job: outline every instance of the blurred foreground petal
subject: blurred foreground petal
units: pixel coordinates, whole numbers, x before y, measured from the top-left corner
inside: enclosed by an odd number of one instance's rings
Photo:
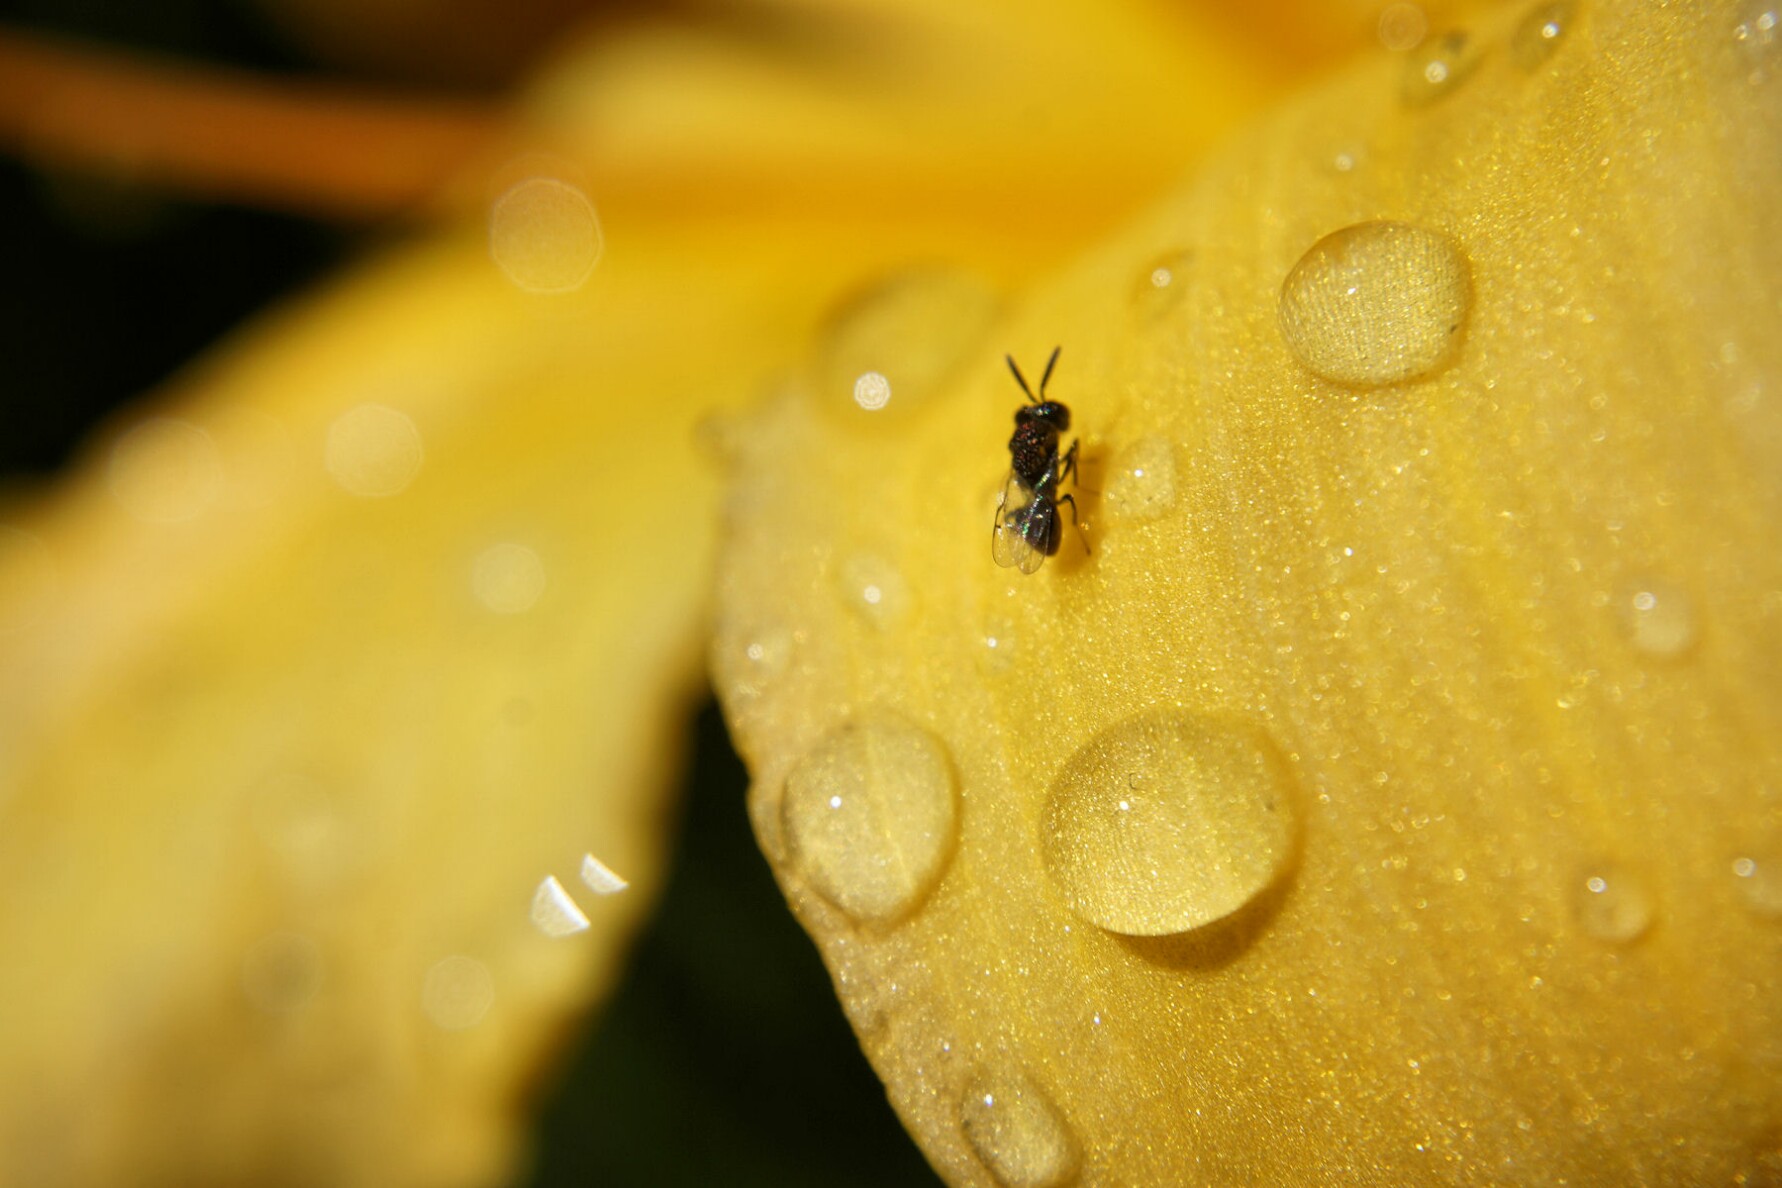
[[[1293,104],[991,333],[955,343],[956,380],[899,386],[897,365],[934,354],[932,334],[888,350],[864,401],[815,384],[787,392],[738,430],[712,667],[752,774],[755,828],[899,1110],[941,1173],[956,1184],[1389,1182],[1752,1183],[1782,1175],[1782,888],[1779,464],[1782,44],[1755,6],[1523,5],[1360,69]],[[999,359],[1011,349],[1034,377],[1055,342],[1065,346],[1049,395],[1070,405],[1083,446],[1077,534],[1033,577],[993,565],[989,545],[1016,392]]]

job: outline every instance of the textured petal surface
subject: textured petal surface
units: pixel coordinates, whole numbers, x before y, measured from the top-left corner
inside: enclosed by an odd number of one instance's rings
[[[904,1119],[947,1180],[957,1184],[1236,1183],[1767,1182],[1779,1174],[1782,828],[1778,792],[1778,420],[1782,58],[1761,6],[1626,3],[1518,6],[1359,68],[1276,113],[1161,206],[982,333],[915,336],[881,348],[889,395],[870,410],[833,385],[795,383],[735,431],[713,668],[738,744],[753,769],[756,831]],[[1065,347],[1048,395],[1069,405],[1082,448],[1076,534],[1031,578],[992,565],[988,543],[1016,391],[998,357],[1011,349],[1032,376],[1055,342]],[[901,356],[936,381],[899,386]]]

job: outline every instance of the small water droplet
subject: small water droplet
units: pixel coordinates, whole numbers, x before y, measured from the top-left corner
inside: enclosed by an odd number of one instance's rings
[[[986,332],[1001,303],[995,291],[973,276],[943,270],[924,270],[902,274],[877,283],[842,302],[831,315],[821,337],[814,378],[821,405],[855,418],[865,408],[884,418],[918,409],[944,388],[962,362]],[[862,392],[870,399],[882,398],[877,405],[861,401]]]
[[[1626,943],[1638,939],[1651,925],[1653,914],[1652,900],[1642,883],[1620,866],[1605,861],[1590,866],[1578,880],[1574,894],[1578,919],[1584,930],[1596,938],[1616,943]]]
[[[928,731],[882,712],[854,721],[835,730],[799,762],[787,779],[781,811],[785,834],[801,871],[823,896],[853,918],[876,923],[891,923],[914,909],[938,879],[951,854],[956,826],[956,780],[946,747]]]
[[[1186,250],[1176,250],[1157,256],[1134,280],[1131,295],[1131,303],[1135,312],[1146,318],[1158,318],[1177,306],[1188,289],[1188,273],[1193,261],[1193,252]]]
[[[1422,41],[1428,30],[1427,17],[1420,5],[1399,0],[1388,4],[1382,9],[1376,28],[1378,39],[1383,47],[1394,52],[1403,52],[1411,49]]]
[[[490,257],[513,285],[534,294],[560,294],[577,290],[587,279],[604,251],[603,233],[594,207],[582,189],[555,177],[530,177],[516,183],[497,198],[490,208],[488,232]]]
[[[1121,518],[1137,521],[1155,520],[1171,509],[1176,499],[1176,471],[1173,447],[1167,438],[1152,434],[1135,441],[1116,456],[1108,482],[1107,497],[1110,510]]]
[[[1471,302],[1469,269],[1464,255],[1449,237],[1427,229],[1395,222],[1369,222],[1346,227],[1322,238],[1299,259],[1283,283],[1277,314],[1282,335],[1293,355],[1315,374],[1342,384],[1373,387],[1425,376],[1448,364],[1458,347]]]
[[[854,385],[854,401],[863,410],[874,411],[884,408],[891,398],[891,386],[886,376],[874,371],[869,371],[859,376]]]
[[[319,990],[323,976],[323,963],[320,948],[309,937],[291,932],[275,932],[255,943],[244,956],[241,974],[242,991],[255,1007],[268,1014],[288,1014],[308,1004]]]
[[[1157,936],[1181,933],[1218,921],[1246,905],[1282,877],[1293,858],[1298,825],[1296,804],[1285,762],[1265,731],[1237,719],[1192,713],[1160,712],[1133,717],[1096,735],[1067,761],[1050,792],[1040,841],[1048,871],[1075,912],[1104,929],[1128,935]]]
[[[1768,78],[1768,70],[1782,41],[1782,9],[1769,0],[1748,5],[1743,16],[1733,27],[1734,42],[1745,55],[1752,68],[1748,79],[1753,85],[1762,83]]]
[[[1007,672],[1013,666],[1016,656],[1016,642],[1015,625],[1012,619],[1004,615],[994,614],[987,618],[981,639],[980,661],[988,671],[995,673]]]
[[[552,938],[561,938],[585,931],[589,926],[589,920],[555,876],[547,875],[536,888],[530,910],[530,920],[545,935]]]
[[[518,543],[504,542],[490,547],[477,556],[472,568],[471,582],[474,595],[490,610],[501,615],[516,615],[530,610],[542,593],[546,583],[545,567],[539,555],[532,549]]]
[[[408,487],[421,468],[424,452],[421,436],[414,422],[405,413],[381,404],[364,403],[335,418],[328,431],[324,455],[325,468],[338,485],[352,495],[370,498],[394,496]]]
[[[1637,650],[1657,658],[1675,658],[1687,652],[1697,639],[1697,623],[1691,600],[1682,588],[1664,579],[1648,578],[1632,583],[1620,599],[1623,618],[1633,645]]]
[[[590,853],[585,853],[579,872],[583,882],[589,889],[602,896],[615,894],[626,890],[631,884]]]
[[[213,505],[222,488],[223,474],[219,452],[210,435],[193,424],[170,418],[156,417],[147,419],[124,433],[111,448],[107,477],[112,494],[132,517],[148,523],[174,523],[193,519]]]
[[[1080,1158],[1074,1136],[1046,1094],[1025,1074],[1009,1071],[979,1072],[968,1081],[960,1102],[961,1129],[980,1160],[1003,1188],[1055,1188],[1066,1183],[1076,1172]]]
[[[440,960],[429,969],[423,979],[421,1002],[423,1013],[435,1026],[448,1031],[465,1030],[481,1022],[494,1002],[494,982],[488,967],[482,962],[464,955],[453,955]]]
[[[1575,14],[1575,4],[1570,0],[1537,4],[1522,19],[1512,34],[1510,44],[1512,58],[1523,70],[1533,70],[1548,60],[1571,30]]]
[[[855,554],[847,559],[840,568],[838,579],[842,596],[849,608],[873,626],[882,629],[893,627],[903,619],[910,609],[911,597],[906,579],[894,565],[878,556],[870,554]]]
[[[1415,107],[1430,104],[1453,92],[1478,67],[1483,55],[1482,47],[1465,31],[1453,30],[1420,45],[1409,53],[1405,60],[1401,84],[1401,97],[1405,105]]]
[[[1782,862],[1769,855],[1737,857],[1732,864],[1732,869],[1739,892],[1750,910],[1759,915],[1774,918],[1782,918]]]
[[[0,524],[0,633],[23,630],[43,620],[49,614],[60,585],[55,565],[49,550],[38,536]]]

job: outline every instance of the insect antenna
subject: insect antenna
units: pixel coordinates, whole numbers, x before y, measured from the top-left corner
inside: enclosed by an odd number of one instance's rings
[[[1040,397],[1043,401],[1045,391],[1061,350],[1061,345],[1055,347],[1049,359],[1043,374],[1039,388]]]
[[[1029,402],[1037,403],[1026,381],[1011,354],[1004,356],[1013,375]]]

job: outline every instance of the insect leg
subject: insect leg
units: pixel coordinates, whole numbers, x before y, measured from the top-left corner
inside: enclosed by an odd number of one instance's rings
[[[1073,441],[1069,449],[1064,456],[1057,472],[1057,481],[1063,481],[1066,477],[1075,478],[1077,471],[1077,456],[1079,441]]]
[[[1086,554],[1092,552],[1088,542],[1087,537],[1081,526],[1074,498],[1072,494],[1064,494],[1055,500],[1056,505],[1069,504],[1072,516],[1073,524],[1082,540]]]

